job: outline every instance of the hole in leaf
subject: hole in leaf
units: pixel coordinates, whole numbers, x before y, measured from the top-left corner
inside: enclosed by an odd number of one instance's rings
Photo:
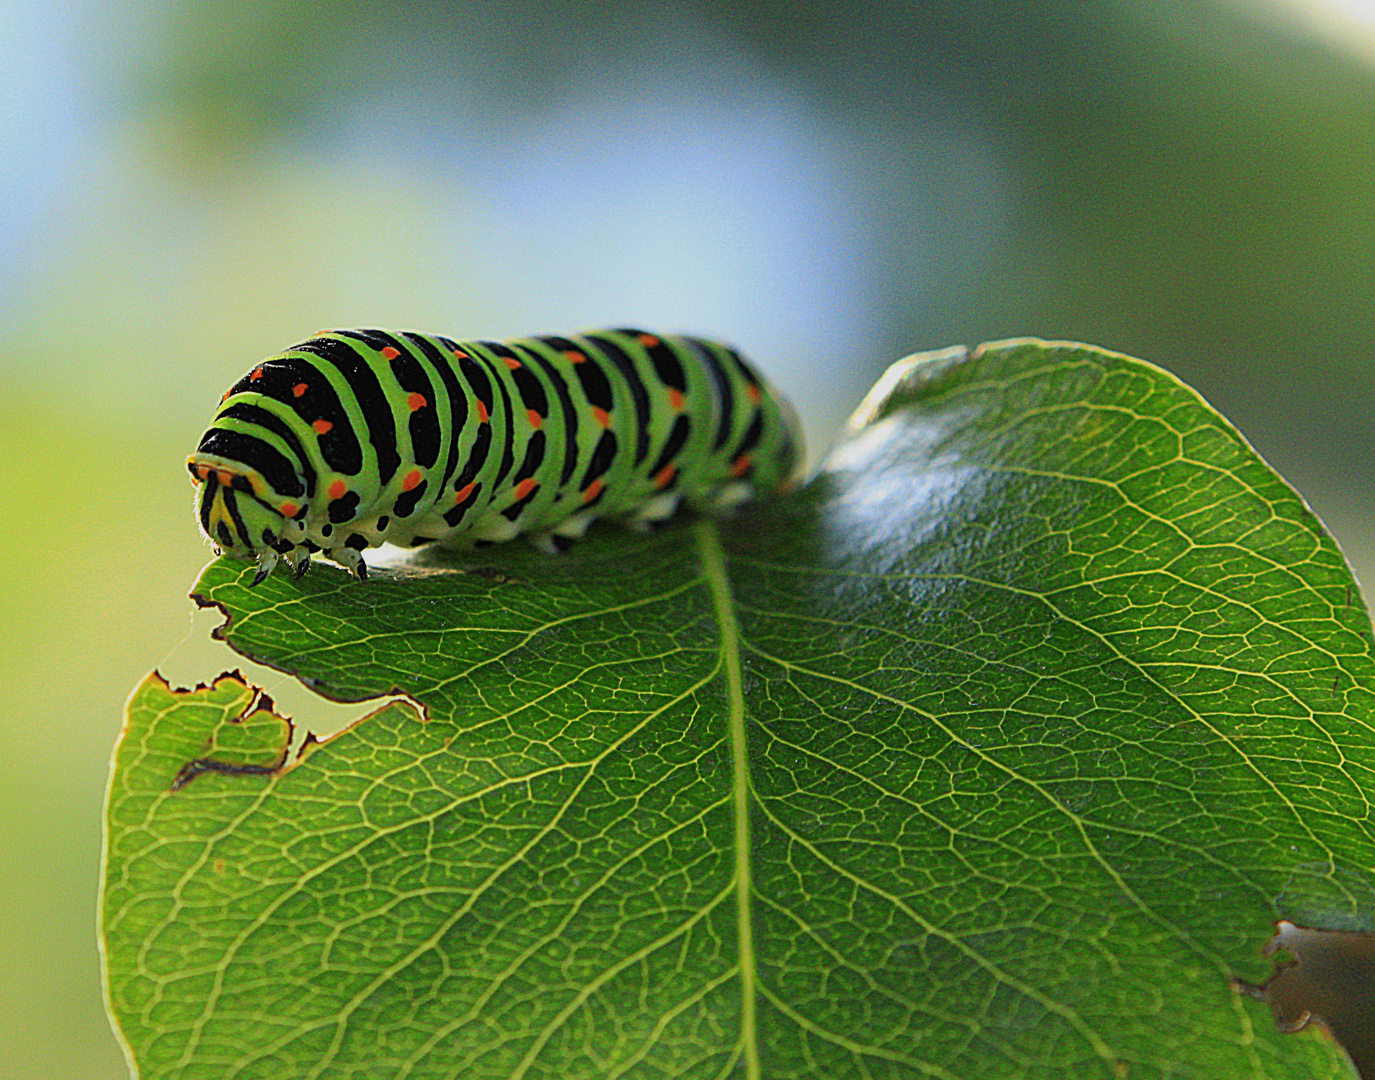
[[[1281,1030],[1295,1032],[1317,1022],[1344,1047],[1363,1080],[1375,1080],[1375,934],[1309,929],[1283,920],[1277,924],[1277,934],[1266,947],[1266,954],[1284,953],[1274,974],[1260,987],[1241,985],[1243,991],[1267,1001]]]
[[[170,685],[191,687],[205,681],[207,671],[234,669],[243,682],[257,691],[268,703],[268,707],[292,722],[292,740],[288,749],[287,761],[294,761],[303,747],[320,743],[352,727],[388,704],[398,701],[409,701],[423,717],[426,711],[405,695],[386,695],[354,701],[338,701],[323,695],[311,686],[311,681],[258,663],[229,647],[215,634],[225,623],[225,611],[212,603],[208,608],[198,606],[189,614],[187,635],[158,663],[158,670]]]

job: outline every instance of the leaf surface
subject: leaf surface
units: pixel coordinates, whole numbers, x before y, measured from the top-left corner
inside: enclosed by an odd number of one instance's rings
[[[911,359],[889,370],[820,475],[802,491],[731,522],[684,521],[651,538],[602,529],[561,559],[508,545],[489,552],[487,573],[459,573],[436,552],[358,585],[328,566],[248,590],[251,566],[212,562],[195,592],[226,611],[228,644],[342,701],[406,695],[284,765],[290,730],[239,678],[175,692],[154,675],[135,691],[111,776],[103,924],[112,1011],[144,1078],[703,1078],[1321,1077],[1350,1075],[1340,1051],[1314,1033],[1279,1035],[1265,1006],[1233,988],[1271,970],[1261,951],[1278,917],[1331,929],[1375,930],[1370,792],[1373,788],[1371,623],[1341,553],[1302,501],[1196,393],[1154,366],[1084,347],[1020,341]]]

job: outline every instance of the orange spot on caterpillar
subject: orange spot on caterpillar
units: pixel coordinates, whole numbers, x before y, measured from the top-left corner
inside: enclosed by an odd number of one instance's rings
[[[595,498],[603,490],[603,484],[600,479],[596,479],[583,491],[583,501],[588,502]]]
[[[219,483],[224,486],[232,486],[234,475],[230,472],[223,470],[219,470],[216,475]]]
[[[676,472],[676,466],[672,465],[666,465],[657,473],[654,479],[654,484],[656,488],[661,489],[667,486],[672,480]]]
[[[566,351],[564,355],[567,360],[574,364],[579,364],[585,362],[587,358],[583,353],[576,351]]]
[[[422,472],[418,469],[412,469],[404,478],[402,482],[402,487],[403,491],[409,491],[415,488],[422,481]]]
[[[595,420],[604,429],[609,428],[610,424],[610,418],[607,411],[597,407],[593,407],[592,412]]]
[[[323,435],[328,433],[334,426],[332,422],[325,419],[320,419],[313,422],[312,427],[318,434]]]
[[[682,411],[684,403],[684,397],[682,392],[675,388],[668,389],[668,399],[671,406],[675,411]]]
[[[304,395],[308,389],[308,385],[305,383],[297,383],[292,389],[293,396],[298,398]]]
[[[227,399],[231,394],[233,390],[228,390],[221,396],[221,403],[227,400]]]
[[[751,402],[755,404],[759,403],[761,399],[761,390],[757,385],[751,384],[747,384],[746,389],[746,393]]]
[[[528,422],[534,429],[538,430],[542,428],[543,421],[543,417],[539,412],[534,409],[529,409],[526,414]]]
[[[479,422],[486,423],[489,421],[489,415],[485,404],[479,399],[476,404]]]
[[[406,400],[411,411],[416,411],[425,407],[428,403],[425,397],[418,392],[412,392]]]
[[[526,478],[519,483],[514,490],[514,496],[516,502],[527,497],[538,486],[537,481],[533,478]]]
[[[471,496],[473,491],[476,486],[476,482],[471,482],[455,492],[455,503],[461,503]]]
[[[730,473],[731,477],[739,477],[745,474],[751,468],[752,460],[750,454],[743,454],[734,461]]]
[[[210,473],[210,467],[206,465],[200,465],[197,469],[197,473],[200,480],[203,481],[207,481]]]
[[[451,355],[457,359],[470,359],[469,354],[461,350],[456,349],[451,351]]]
[[[390,346],[386,346],[381,351],[381,356],[388,360],[396,359],[400,355],[400,351],[394,347]]]
[[[649,348],[655,347],[660,344],[660,339],[654,335],[646,333],[638,336],[639,343]]]
[[[282,504],[280,508],[280,513],[288,518],[294,518],[298,511],[297,504],[289,501]]]
[[[515,370],[523,367],[520,361],[514,358],[508,357],[504,357],[503,360],[508,369]]]
[[[343,497],[347,490],[347,486],[343,479],[337,479],[333,481],[328,489],[328,495],[333,500],[337,500]]]
[[[262,378],[264,374],[264,369],[260,366],[253,371],[249,376],[249,381],[256,381]]]

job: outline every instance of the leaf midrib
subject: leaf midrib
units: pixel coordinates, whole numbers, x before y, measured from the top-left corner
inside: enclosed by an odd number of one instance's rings
[[[745,709],[737,623],[734,602],[716,523],[703,519],[693,526],[704,576],[712,597],[714,610],[721,634],[721,657],[726,675],[732,752],[732,785],[734,813],[734,850],[741,1003],[741,1040],[747,1080],[759,1080],[761,1075],[756,1030],[756,964],[752,931],[748,761],[745,734]]]

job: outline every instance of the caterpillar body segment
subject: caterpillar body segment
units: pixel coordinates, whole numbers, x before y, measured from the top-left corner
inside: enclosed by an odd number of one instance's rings
[[[259,562],[255,585],[281,564],[302,576],[316,550],[365,579],[363,551],[387,541],[405,547],[437,541],[449,546],[479,547],[524,535],[547,552],[565,551],[600,517],[647,530],[684,506],[715,514],[756,495],[784,490],[801,459],[801,431],[790,405],[731,347],[705,339],[621,329],[490,342],[368,329],[322,333],[256,366],[227,392],[188,464],[197,492],[197,517],[202,531],[223,553]]]

